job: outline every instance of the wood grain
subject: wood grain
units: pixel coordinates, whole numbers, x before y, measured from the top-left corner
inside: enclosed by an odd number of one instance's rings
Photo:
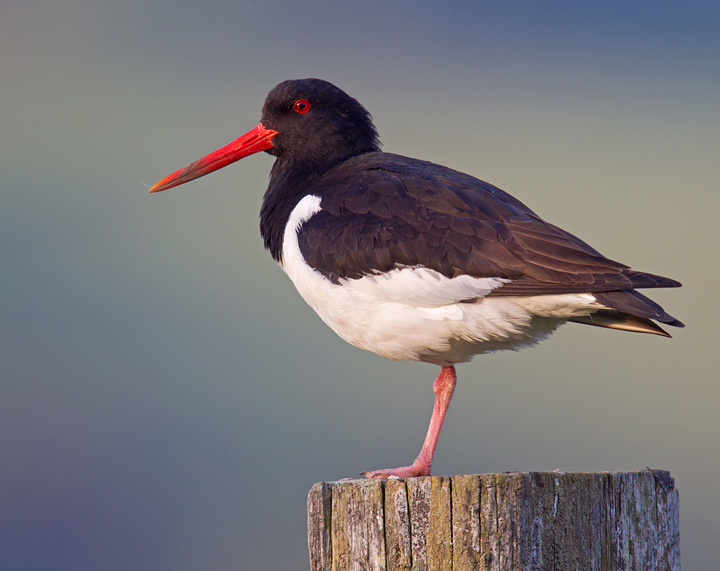
[[[511,473],[381,480],[351,480],[315,483],[308,496],[308,539],[311,571],[384,571],[545,570],[559,571],[580,569],[591,571],[637,570],[680,571],[678,492],[668,471],[645,470],[638,472],[569,473],[557,472]]]

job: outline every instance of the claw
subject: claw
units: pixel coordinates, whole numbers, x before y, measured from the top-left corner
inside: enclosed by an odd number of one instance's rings
[[[361,474],[370,479],[405,478],[431,475],[431,466],[417,462],[412,465],[393,469],[383,469],[379,470],[362,472]]]

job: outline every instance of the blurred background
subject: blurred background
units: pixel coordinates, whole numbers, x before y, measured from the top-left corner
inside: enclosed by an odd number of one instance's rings
[[[320,77],[336,84],[361,101],[374,116],[385,150],[437,162],[480,177],[510,192],[548,220],[578,235],[611,258],[684,282],[683,289],[651,292],[654,299],[688,325],[671,340],[569,324],[536,349],[486,356],[458,367],[459,383],[435,458],[436,475],[512,471],[669,469],[680,491],[682,564],[685,570],[713,569],[720,558],[720,389],[717,346],[720,141],[720,7],[716,2],[428,1],[226,1],[3,0],[0,17],[0,570],[307,570],[305,500],[311,484],[411,462],[419,450],[431,413],[436,366],[392,362],[344,344],[307,306],[261,244],[257,218],[272,159],[259,154],[184,187],[149,196],[147,186],[256,126],[267,91],[286,78]]]

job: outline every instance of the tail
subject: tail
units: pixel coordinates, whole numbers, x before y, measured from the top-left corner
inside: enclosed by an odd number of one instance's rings
[[[664,329],[654,322],[657,321],[675,327],[685,327],[682,322],[665,312],[661,306],[635,289],[593,293],[595,300],[606,308],[587,316],[571,318],[570,321],[591,325],[616,329],[661,335],[667,337],[672,337]],[[633,286],[641,288],[674,287],[682,287],[679,282],[663,277],[631,270],[626,270],[622,273],[633,282]]]

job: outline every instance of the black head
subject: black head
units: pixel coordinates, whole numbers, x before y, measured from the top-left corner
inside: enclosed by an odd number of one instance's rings
[[[330,83],[319,79],[286,80],[275,87],[269,94],[263,107],[261,126],[277,133],[272,140],[272,147],[264,150],[277,157],[271,171],[270,182],[261,207],[261,230],[266,246],[276,260],[280,259],[284,228],[291,211],[304,194],[311,183],[335,165],[354,156],[379,150],[378,136],[370,115],[360,103]]]
[[[292,163],[293,167],[308,171],[315,171],[319,168],[326,169],[353,156],[379,150],[378,135],[369,113],[359,102],[331,83],[318,79],[286,80],[276,86],[268,95],[262,110],[262,125],[279,133],[273,139],[273,148],[267,151],[281,162]]]
[[[275,259],[279,259],[284,227],[290,213],[312,181],[337,164],[354,156],[379,150],[378,136],[369,113],[354,99],[330,83],[317,79],[283,81],[270,92],[263,107],[261,124],[236,140],[164,178],[151,188],[149,192],[157,192],[180,185],[215,171],[254,153],[266,151],[276,157],[261,210],[261,232]]]

